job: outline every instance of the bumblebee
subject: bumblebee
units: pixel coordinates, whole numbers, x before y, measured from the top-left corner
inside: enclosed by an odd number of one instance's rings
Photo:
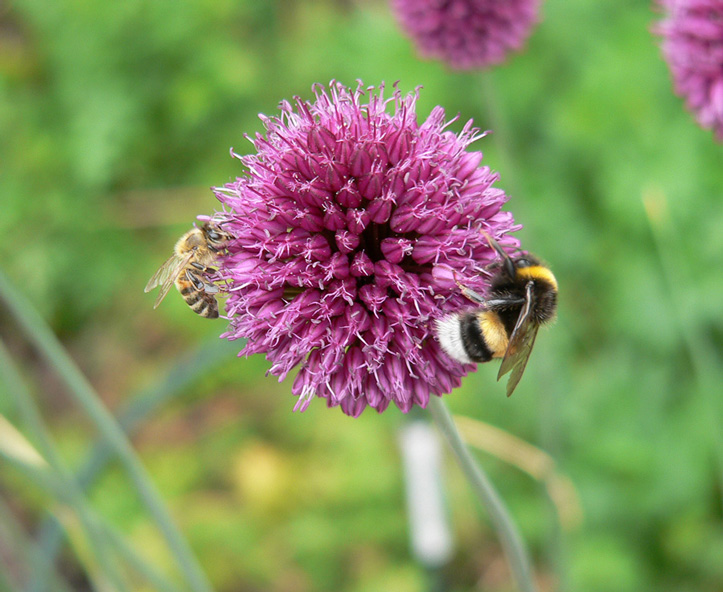
[[[213,271],[210,266],[214,265],[220,252],[225,249],[231,237],[217,225],[207,222],[200,227],[195,227],[187,232],[176,242],[173,255],[158,269],[148,282],[144,290],[148,292],[160,285],[160,290],[153,309],[156,309],[174,284],[190,308],[199,315],[208,318],[215,318],[219,317],[218,304],[215,295],[219,292],[219,288],[209,280],[208,275]]]
[[[447,355],[462,363],[476,363],[487,362],[494,358],[502,358],[497,380],[511,372],[507,385],[507,397],[512,394],[520,380],[532,350],[539,327],[555,318],[557,306],[558,284],[550,269],[529,253],[512,259],[494,239],[485,234],[489,244],[499,254],[500,260],[489,267],[493,272],[488,296],[484,298],[468,288],[460,284],[461,293],[480,307],[476,309],[451,314],[436,321],[436,330],[439,343]]]

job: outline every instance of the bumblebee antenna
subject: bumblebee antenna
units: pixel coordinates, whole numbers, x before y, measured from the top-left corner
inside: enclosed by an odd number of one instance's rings
[[[503,262],[503,268],[507,275],[512,279],[514,279],[516,275],[516,268],[514,262],[506,252],[502,248],[497,241],[492,238],[488,233],[483,230],[481,230],[489,245],[491,247],[499,254]]]

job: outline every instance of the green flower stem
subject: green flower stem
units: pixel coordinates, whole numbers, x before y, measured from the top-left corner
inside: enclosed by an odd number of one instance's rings
[[[173,521],[159,494],[123,431],[47,325],[39,315],[11,285],[4,274],[0,271],[0,298],[34,345],[67,385],[69,392],[86,413],[119,459],[140,497],[163,536],[179,568],[193,592],[211,592],[211,586],[188,545]]]
[[[537,592],[532,577],[531,563],[523,541],[504,504],[487,476],[472,456],[462,439],[446,406],[440,397],[431,396],[428,407],[437,425],[449,444],[465,476],[489,513],[507,556],[513,578],[522,592]]]

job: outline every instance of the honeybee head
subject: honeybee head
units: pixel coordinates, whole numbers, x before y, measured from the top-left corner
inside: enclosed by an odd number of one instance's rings
[[[220,229],[220,227],[207,222],[205,222],[202,228],[208,242],[213,246],[223,247],[231,239],[230,235]]]

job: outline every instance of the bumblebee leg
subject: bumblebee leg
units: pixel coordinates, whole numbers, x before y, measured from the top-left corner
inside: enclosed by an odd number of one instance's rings
[[[454,280],[457,285],[464,296],[471,301],[477,304],[483,304],[487,301],[483,297],[474,291],[462,284],[458,279],[456,271],[453,271]]]
[[[473,302],[477,304],[485,304],[486,302],[485,298],[469,288],[465,286],[460,285],[460,289],[463,295],[468,299]]]

